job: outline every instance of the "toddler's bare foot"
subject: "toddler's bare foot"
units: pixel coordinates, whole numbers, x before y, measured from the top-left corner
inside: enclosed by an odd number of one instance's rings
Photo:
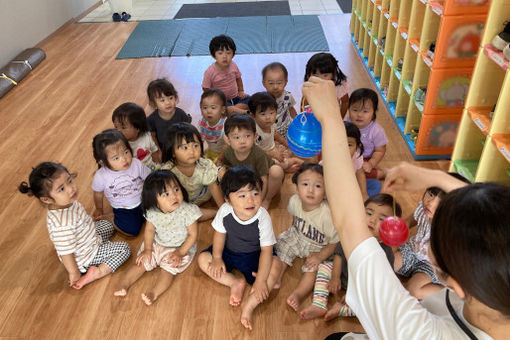
[[[80,277],[80,279],[73,284],[72,287],[79,290],[80,289],[87,284],[95,280],[99,277],[100,273],[99,268],[95,266],[91,266],[86,273]]]
[[[324,316],[326,314],[327,310],[312,304],[303,310],[299,313],[300,317],[305,320],[309,320]]]
[[[280,279],[274,284],[273,289],[279,289],[281,286],[281,279]]]
[[[293,292],[287,299],[287,304],[297,312],[298,312],[299,306],[300,306],[301,298],[296,292]]]
[[[152,292],[148,293],[142,293],[141,295],[142,299],[146,305],[150,306],[151,305],[156,301],[157,297],[156,298]]]
[[[246,284],[246,282],[244,279],[240,279],[233,283],[231,287],[231,292],[229,302],[230,305],[236,307],[240,305],[243,297]]]
[[[256,306],[257,306],[257,302],[256,299],[252,299],[251,295],[249,299],[242,307],[241,322],[244,327],[250,330],[254,329],[253,328],[253,312]]]
[[[123,288],[120,289],[114,292],[114,296],[117,296],[122,297],[127,295],[127,289]]]
[[[342,307],[342,305],[340,302],[336,302],[327,312],[324,316],[325,321],[329,321],[334,319],[338,317]]]

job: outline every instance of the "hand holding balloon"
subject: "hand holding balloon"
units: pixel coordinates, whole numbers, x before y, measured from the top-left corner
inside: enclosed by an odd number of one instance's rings
[[[312,113],[310,108],[306,108],[306,110],[295,117],[289,126],[287,134],[287,140],[290,150],[299,157],[308,158],[315,156],[321,151],[321,146],[322,132],[320,124]]]

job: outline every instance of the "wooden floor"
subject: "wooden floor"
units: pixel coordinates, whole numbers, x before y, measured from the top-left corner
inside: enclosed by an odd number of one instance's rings
[[[125,298],[114,298],[111,293],[133,258],[116,273],[77,291],[67,287],[67,272],[58,261],[45,224],[45,209],[38,201],[16,192],[19,181],[26,180],[32,167],[43,161],[59,161],[78,174],[79,201],[91,212],[93,208],[92,191],[90,187],[95,166],[91,148],[92,137],[103,129],[112,127],[111,114],[114,108],[123,102],[132,101],[142,105],[150,113],[146,93],[147,83],[158,77],[168,77],[179,91],[179,106],[193,115],[193,122],[197,122],[199,115],[199,99],[203,72],[212,61],[211,57],[165,58],[114,60],[117,54],[137,23],[70,24],[40,45],[47,53],[46,60],[0,101],[0,130],[3,140],[0,146],[1,164],[0,224],[3,231],[0,235],[0,337],[18,338],[103,339],[149,338],[190,339],[321,339],[335,331],[345,330],[362,331],[356,319],[347,319],[326,323],[321,320],[303,322],[284,302],[299,278],[299,261],[284,277],[281,289],[255,312],[255,331],[246,331],[239,322],[240,310],[228,306],[228,289],[207,278],[194,262],[185,273],[178,276],[170,290],[151,307],[145,307],[139,295],[154,282],[157,273],[146,273]],[[337,57],[353,88],[374,87],[350,41],[348,29],[349,15],[321,16],[331,51]],[[289,70],[289,88],[299,102],[305,63],[313,53],[238,56],[234,58],[242,72],[246,91],[250,93],[262,90],[260,70],[269,62],[282,61]],[[412,158],[385,108],[381,106],[378,117],[389,138],[388,150],[383,165],[390,166]],[[276,235],[286,229],[292,221],[285,208],[294,189],[287,177],[281,195],[275,199],[270,210]],[[398,193],[397,198],[402,204],[406,214],[410,213],[421,195]],[[200,223],[199,250],[209,245],[212,238],[210,223]],[[428,167],[447,169],[447,162],[420,162]],[[128,240],[134,253],[142,238]]]

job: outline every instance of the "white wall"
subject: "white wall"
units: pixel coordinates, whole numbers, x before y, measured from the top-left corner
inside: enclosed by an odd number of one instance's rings
[[[78,16],[98,2],[98,0],[0,0],[0,68],[6,64],[19,53],[25,49],[33,46],[50,35],[70,19]]]

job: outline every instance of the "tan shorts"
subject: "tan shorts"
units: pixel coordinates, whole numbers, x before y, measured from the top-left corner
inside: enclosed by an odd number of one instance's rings
[[[277,242],[275,246],[278,258],[289,266],[292,266],[293,262],[297,257],[302,258],[306,258],[312,253],[318,252],[325,246],[315,244],[308,242],[301,236],[294,226],[291,227],[277,236]],[[300,269],[304,272],[315,272],[315,270],[310,270],[303,265]]]
[[[144,261],[144,266],[146,271],[150,271],[159,266],[159,267],[173,275],[183,272],[191,263],[193,259],[196,252],[197,247],[196,242],[193,246],[189,251],[182,259],[180,266],[176,267],[172,267],[168,262],[167,264],[166,256],[176,251],[178,248],[165,247],[160,245],[154,241],[152,247],[152,256],[150,261]],[[137,254],[137,256],[143,252],[144,248],[144,243],[142,242],[140,249]]]

